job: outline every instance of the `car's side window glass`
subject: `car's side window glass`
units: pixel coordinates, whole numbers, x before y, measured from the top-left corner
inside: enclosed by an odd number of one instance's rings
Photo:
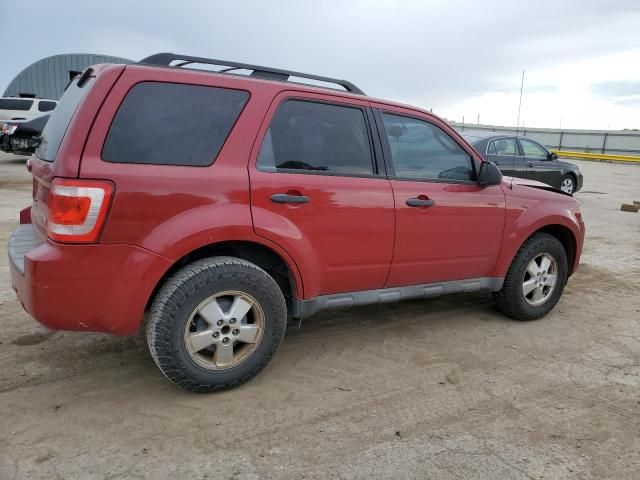
[[[475,177],[470,155],[446,133],[438,127],[428,122],[408,117],[386,113],[382,113],[382,118],[390,148],[395,177],[404,178],[439,180],[473,181]]]
[[[216,87],[158,82],[141,82],[132,87],[122,102],[113,120],[102,150],[102,159],[109,162],[143,164],[194,166],[207,166],[212,164],[217,157],[249,97],[249,92]],[[59,112],[60,106],[53,112]]]
[[[257,162],[258,169],[265,171],[282,171],[321,172],[348,175],[366,175],[373,174],[373,159],[364,112],[358,108],[301,100],[286,100],[278,107],[263,141]]]
[[[43,112],[48,112],[54,110],[57,104],[57,102],[51,101],[40,101],[38,104],[38,111]]]
[[[524,156],[529,157],[543,158],[547,158],[547,152],[541,147],[535,143],[527,140],[520,139],[520,143],[523,150]]]
[[[513,156],[518,155],[517,151],[518,152],[515,139],[511,138],[499,138],[501,139],[492,140],[489,147],[489,154],[498,155]]]

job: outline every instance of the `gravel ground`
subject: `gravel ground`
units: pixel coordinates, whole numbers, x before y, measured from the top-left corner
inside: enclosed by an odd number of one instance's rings
[[[47,338],[33,334],[35,325],[13,297],[5,254],[0,257],[0,479],[138,479],[377,478],[638,479],[640,470],[640,214],[620,212],[620,203],[640,200],[640,166],[578,162],[585,173],[585,190],[576,195],[583,204],[588,236],[583,261],[555,311],[542,320],[525,323],[510,321],[493,310],[488,294],[460,295],[317,316],[290,330],[279,353],[262,375],[239,389],[215,395],[193,395],[173,386],[159,373],[139,339],[80,333],[59,333]],[[17,211],[30,203],[31,182],[23,160],[0,156],[0,249],[5,250],[7,238],[17,223]]]

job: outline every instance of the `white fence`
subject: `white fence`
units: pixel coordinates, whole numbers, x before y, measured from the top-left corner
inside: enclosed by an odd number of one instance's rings
[[[636,156],[640,155],[640,131],[636,130],[609,131],[603,130],[568,130],[541,128],[526,128],[518,131],[518,136],[529,137],[553,150],[578,151],[582,152]],[[474,131],[505,133],[516,134],[516,128],[485,125],[474,125],[451,122],[452,126],[461,132],[470,133]]]

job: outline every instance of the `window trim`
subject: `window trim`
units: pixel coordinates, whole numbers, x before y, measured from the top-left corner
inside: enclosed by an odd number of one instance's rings
[[[387,173],[387,179],[392,180],[418,182],[473,185],[478,185],[478,174],[474,158],[461,143],[438,125],[422,117],[392,110],[373,108],[374,116],[378,132],[382,145],[383,155]],[[421,121],[440,129],[444,133],[468,155],[472,168],[475,180],[467,180],[445,179],[414,177],[402,177],[396,176],[391,152],[391,148],[387,138],[382,117],[383,113],[391,115],[399,116],[415,120]]]
[[[158,80],[151,80],[143,79],[132,84],[117,102],[117,105],[99,146],[99,157],[102,162],[119,165],[134,165],[138,167],[155,167],[159,166],[166,167],[193,168],[208,168],[215,164],[227,144],[252,97],[251,91],[240,88],[234,88],[198,83]],[[105,145],[113,124],[120,109],[131,91],[137,86],[146,83],[154,83],[186,86],[207,87],[217,89],[237,91],[246,93],[247,97],[245,101],[222,144],[216,156],[212,158],[209,163],[201,165],[175,164],[146,163],[126,162],[119,162],[111,160],[107,160],[103,158],[103,153]]]
[[[270,117],[266,120],[267,126],[259,142],[254,164],[256,170],[262,173],[270,173],[275,174],[279,173],[309,175],[320,175],[353,178],[386,178],[386,175],[380,173],[384,168],[380,168],[383,163],[381,156],[382,152],[381,146],[376,144],[374,136],[374,127],[371,123],[372,117],[371,107],[349,103],[296,95],[287,95],[279,100]],[[299,101],[322,104],[341,107],[358,109],[362,113],[368,139],[371,158],[371,163],[372,173],[366,174],[336,172],[317,170],[291,169],[274,167],[274,169],[262,167],[258,164],[258,161],[264,140],[269,129],[280,107],[287,101]]]

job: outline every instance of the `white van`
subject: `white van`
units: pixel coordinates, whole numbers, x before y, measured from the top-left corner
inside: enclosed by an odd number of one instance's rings
[[[54,100],[29,98],[20,98],[0,97],[0,129],[6,120],[28,120],[45,112],[49,112],[55,109],[58,102]]]

